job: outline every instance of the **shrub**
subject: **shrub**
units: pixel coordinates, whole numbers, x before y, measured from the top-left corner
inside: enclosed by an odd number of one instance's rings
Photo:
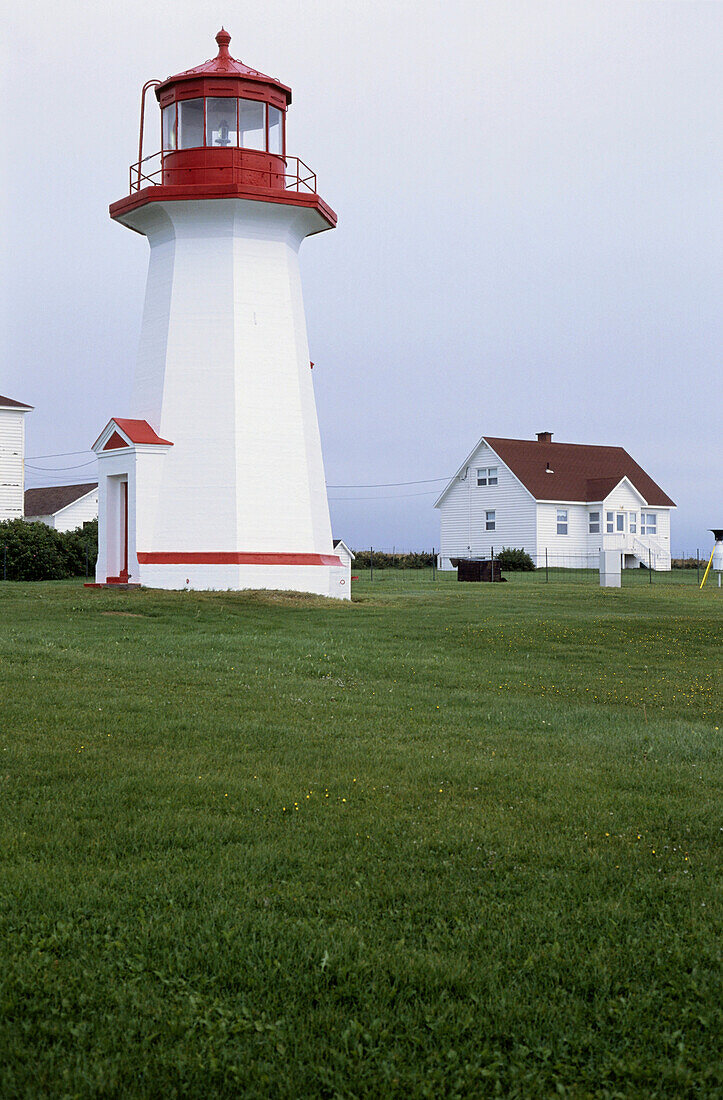
[[[92,521],[72,532],[59,532],[40,522],[29,523],[23,520],[18,519],[0,522],[0,580],[4,576],[9,580],[26,581],[63,579],[86,574],[86,548],[89,570],[94,565],[97,554],[97,521]]]
[[[532,571],[536,568],[534,562],[530,555],[521,549],[503,547],[502,551],[495,557],[502,571]]]
[[[419,569],[432,567],[434,561],[434,555],[430,552],[415,552],[391,554],[373,550],[373,569]],[[355,558],[352,568],[359,569],[370,569],[371,550],[354,550]]]

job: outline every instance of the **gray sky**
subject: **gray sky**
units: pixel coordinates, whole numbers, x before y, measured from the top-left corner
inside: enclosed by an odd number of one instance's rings
[[[27,420],[29,457],[89,447],[110,416],[128,413],[146,277],[147,242],[108,220],[107,205],[127,193],[129,164],[136,159],[140,88],[145,80],[181,71],[216,54],[214,36],[222,22],[232,35],[231,54],[292,86],[287,148],[317,171],[320,193],[339,214],[339,228],[305,242],[302,261],[308,328],[328,485],[414,481],[451,475],[481,434],[530,438],[547,429],[560,441],[623,445],[678,503],[671,535],[674,553],[710,545],[709,526],[723,523],[721,483],[721,340],[723,9],[722,3],[370,0],[353,8],[341,0],[268,0],[255,5],[130,0],[114,9],[75,0],[57,5],[32,1],[12,9],[4,48],[6,159],[3,170],[4,330],[0,392],[37,406]],[[419,547],[439,544],[439,523],[432,504],[440,484],[396,489],[329,489],[334,533],[352,545]],[[29,462],[53,472],[28,471],[28,486],[94,478],[91,454]]]

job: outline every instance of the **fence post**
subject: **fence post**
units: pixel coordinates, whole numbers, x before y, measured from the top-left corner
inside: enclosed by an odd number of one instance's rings
[[[700,581],[700,556],[699,547],[696,550],[696,562],[697,580],[698,585]]]
[[[548,551],[546,547],[545,552],[545,575],[546,583],[549,583],[548,560]]]
[[[436,552],[434,546],[432,549],[432,577],[433,583],[436,579]]]
[[[4,544],[3,569],[3,580],[7,580],[7,544]]]
[[[490,582],[494,581],[494,549],[491,545],[491,561],[490,578]]]
[[[373,547],[370,547],[370,582],[373,582]]]
[[[85,546],[85,576],[88,580],[89,572],[89,549],[87,543]]]
[[[652,552],[650,547],[649,550],[649,584],[652,584]]]

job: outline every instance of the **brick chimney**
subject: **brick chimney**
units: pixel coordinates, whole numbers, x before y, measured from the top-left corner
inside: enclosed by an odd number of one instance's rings
[[[552,440],[552,433],[548,432],[537,432],[537,441],[541,443],[550,443]]]

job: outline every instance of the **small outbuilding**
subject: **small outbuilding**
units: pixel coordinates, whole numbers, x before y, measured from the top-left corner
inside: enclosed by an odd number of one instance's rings
[[[72,485],[54,486],[30,489],[25,492],[25,519],[29,522],[42,522],[59,531],[67,531],[76,529],[85,523],[98,518],[98,482]]]
[[[333,548],[341,560],[342,564],[350,568],[355,556],[349,547],[341,539],[333,539]]]

